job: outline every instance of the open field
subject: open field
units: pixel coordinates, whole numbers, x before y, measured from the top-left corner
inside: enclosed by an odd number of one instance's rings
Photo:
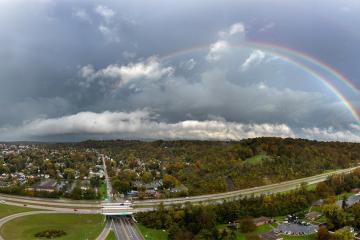
[[[144,236],[145,240],[167,240],[167,235],[169,234],[165,231],[156,229],[151,229],[144,226],[140,224],[138,224],[138,227],[143,236]]]
[[[104,225],[104,218],[100,215],[87,215],[65,214],[38,214],[40,215],[35,215],[17,218],[5,224],[0,230],[1,234],[5,240],[26,240],[37,239],[34,235],[39,232],[51,229],[62,230],[66,232],[66,235],[56,239],[63,240],[68,240],[95,239],[101,231]]]
[[[297,236],[294,236],[282,235],[283,239],[286,240],[315,240],[316,238],[316,236],[314,235]]]
[[[0,204],[0,218],[1,218],[18,213],[22,212],[33,211],[37,209],[28,208],[24,207],[13,206],[4,204]]]
[[[270,157],[266,154],[260,154],[256,155],[245,160],[245,164],[246,163],[253,165],[259,164],[264,160],[270,159],[268,158]]]

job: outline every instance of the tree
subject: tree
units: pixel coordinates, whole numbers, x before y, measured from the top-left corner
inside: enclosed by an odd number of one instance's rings
[[[164,174],[163,180],[163,184],[164,188],[172,188],[176,186],[178,181],[177,180],[176,178],[170,175],[166,174],[165,176]]]
[[[246,217],[240,220],[240,227],[241,231],[245,233],[252,232],[256,229],[256,224],[255,226],[254,221],[252,217]]]
[[[328,204],[323,206],[323,212],[326,218],[327,218],[327,222],[329,229],[337,229],[344,226],[346,223],[347,218],[346,214],[343,210],[343,209],[338,206],[334,204]]]
[[[327,198],[327,197],[335,195],[334,191],[326,182],[323,182],[319,183],[316,187],[316,193],[319,197],[323,198]]]
[[[353,240],[354,238],[354,234],[351,232],[350,232],[349,228],[343,228],[341,229],[340,229],[336,231],[335,232],[331,237],[330,239],[333,240]]]
[[[132,189],[131,188],[129,181],[116,179],[113,183],[113,187],[119,192],[125,194]]]
[[[348,205],[347,206],[347,201],[348,199],[346,195],[344,195],[342,199],[342,209],[346,209]]]
[[[64,178],[67,179],[74,179],[75,177],[75,170],[71,168],[68,168],[64,169]]]
[[[246,239],[253,240],[261,240],[260,236],[258,234],[254,233],[247,233],[246,235]]]
[[[99,176],[95,176],[90,178],[90,183],[92,187],[99,187],[100,185],[100,178]]]
[[[320,227],[317,235],[317,239],[320,240],[328,240],[330,239],[330,235],[328,229],[325,227]]]

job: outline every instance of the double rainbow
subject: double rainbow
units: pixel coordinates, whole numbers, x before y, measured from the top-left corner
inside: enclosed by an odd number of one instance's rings
[[[285,61],[301,69],[309,74],[319,81],[334,94],[349,111],[359,125],[360,123],[360,114],[349,99],[337,88],[337,86],[320,72],[315,70],[304,62],[308,63],[345,85],[359,97],[360,91],[358,87],[349,79],[339,71],[333,67],[303,52],[293,49],[271,43],[256,41],[248,41],[240,44],[233,45],[229,45],[230,48],[243,48],[245,47],[262,50],[280,58]],[[209,45],[201,45],[193,47],[178,50],[162,56],[161,59],[169,59],[181,55],[201,50],[205,50],[209,48]]]

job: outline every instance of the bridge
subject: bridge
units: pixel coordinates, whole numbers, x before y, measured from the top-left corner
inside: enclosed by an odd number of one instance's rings
[[[134,210],[132,206],[132,203],[128,201],[126,201],[122,203],[103,203],[101,206],[101,213],[106,216],[128,216],[133,214],[134,212]]]

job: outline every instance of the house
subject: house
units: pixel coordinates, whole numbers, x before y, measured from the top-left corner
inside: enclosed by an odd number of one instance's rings
[[[267,217],[258,217],[260,218],[256,218],[254,219],[254,223],[256,226],[260,226],[266,224],[272,223],[275,221],[271,218]]]
[[[360,188],[354,188],[350,190],[352,191],[351,192],[356,194],[359,193],[360,193]]]
[[[359,202],[360,200],[360,194],[355,194],[357,195],[350,196],[346,201],[346,207],[350,207]],[[341,207],[343,206],[343,200],[340,200],[336,202],[337,205]]]
[[[311,211],[313,212],[310,212],[306,214],[305,213],[305,218],[310,221],[313,221],[319,218],[322,214],[318,212],[314,211]]]
[[[53,192],[57,190],[57,181],[54,179],[49,179],[42,181],[36,184],[32,187],[27,188],[27,190],[31,191],[44,192]]]
[[[314,206],[318,206],[319,207],[323,205],[324,204],[324,200],[322,199],[320,199],[314,202],[313,203],[312,205]]]

